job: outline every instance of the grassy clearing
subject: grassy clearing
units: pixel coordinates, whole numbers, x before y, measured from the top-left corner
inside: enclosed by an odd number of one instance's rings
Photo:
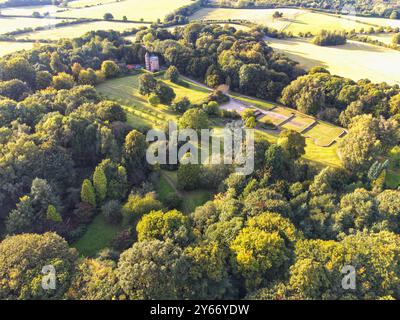
[[[314,126],[309,130],[305,132],[304,136],[311,138],[314,142],[314,143],[318,145],[323,146],[329,145],[333,141],[339,137],[343,132],[342,128],[331,125],[324,123],[319,122],[319,123]]]
[[[117,101],[123,105],[127,106],[126,110],[134,116],[144,119],[148,124],[159,126],[170,120],[177,120],[178,116],[169,110],[167,106],[159,105],[155,107],[150,105],[147,100],[147,98],[141,95],[138,90],[138,78],[140,74],[111,80],[97,86],[98,91],[109,98]],[[177,96],[176,99],[187,97],[194,103],[200,102],[208,96],[209,92],[208,90],[194,83],[182,80],[183,85],[174,84],[166,80],[162,80],[173,88]]]
[[[309,126],[313,124],[316,120],[312,118],[297,116],[288,122],[281,126],[284,128],[288,130],[292,130],[296,131],[301,132]]]
[[[392,44],[392,40],[395,33],[384,33],[380,34],[374,34],[366,35],[373,40],[376,40],[382,42],[386,44]]]
[[[183,213],[188,214],[194,211],[197,207],[202,205],[211,199],[214,193],[213,191],[201,189],[190,191],[179,191],[180,196],[183,198],[183,201],[181,209]],[[156,189],[161,200],[167,195],[172,192],[175,192],[176,187],[178,183],[177,171],[163,171],[158,185]],[[171,185],[163,175],[164,175],[174,184],[175,188],[174,189]]]
[[[356,81],[367,78],[374,82],[386,82],[391,85],[400,84],[400,80],[398,76],[400,72],[400,52],[395,50],[362,43],[349,40],[347,44],[333,47],[317,47],[304,39],[296,39],[284,40],[268,38],[268,44],[275,49],[286,54],[292,59],[299,62],[302,67],[309,69],[315,66],[321,66],[327,68],[331,73],[352,79]]]
[[[312,163],[317,165],[320,167],[330,166],[333,167],[341,167],[342,165],[341,161],[338,156],[337,151],[337,143],[329,147],[321,147],[315,144],[311,139],[307,138],[306,141],[305,155],[302,157],[307,160],[308,160]]]
[[[72,245],[84,256],[88,256],[91,257],[95,256],[98,251],[107,247],[110,245],[110,241],[115,237],[118,232],[122,231],[123,228],[122,225],[112,225],[106,222],[102,214],[98,214],[91,223],[88,228],[85,234],[76,242]]]
[[[389,159],[390,163],[389,170],[387,170],[386,179],[385,184],[389,187],[395,189],[399,187],[400,187],[400,147],[398,146],[392,149],[389,154]]]
[[[267,25],[271,27],[276,29],[281,30],[288,26],[291,22],[293,20],[298,16],[305,13],[307,11],[296,9],[279,9],[279,11],[284,13],[284,19],[275,19],[272,17],[276,9],[239,9],[217,8],[203,8],[190,17],[191,20],[217,20],[240,19],[246,20],[254,22],[258,24]]]
[[[191,20],[214,20],[243,19],[271,27],[281,31],[291,32],[297,34],[300,32],[310,32],[314,33],[319,30],[323,29],[330,30],[349,30],[358,29],[369,27],[368,20],[361,22],[356,22],[355,20],[343,19],[338,16],[319,13],[301,9],[278,9],[282,13],[284,17],[277,19],[272,18],[273,14],[277,9],[237,9],[215,8],[204,8],[191,16]]]
[[[105,13],[112,13],[115,19],[122,19],[124,15],[130,20],[137,20],[144,19],[144,21],[156,21],[158,18],[163,19],[167,14],[180,7],[189,4],[191,0],[154,0],[150,1],[134,0],[124,0],[126,1],[109,3],[97,6],[78,9],[71,9],[67,11],[58,13],[55,15],[60,17],[87,18],[103,18]]]
[[[177,120],[177,115],[169,111],[167,107],[163,106],[154,107],[148,104],[147,100],[138,93],[138,75],[134,75],[107,81],[97,87],[98,91],[109,98],[114,100],[124,105],[128,115],[128,123],[135,127],[146,126],[156,127],[165,123],[166,120]],[[326,148],[315,144],[312,139],[307,139],[307,145],[305,158],[311,160],[315,159],[316,163],[327,165],[340,166],[340,161],[337,155],[336,146]],[[281,106],[277,107],[277,105],[273,103],[234,94],[235,97],[247,103],[267,110],[276,107],[273,111],[281,112],[287,115],[296,114],[294,120],[301,124],[308,124],[313,118],[300,113],[295,110]],[[199,100],[207,96],[208,90],[189,81],[189,85],[181,86],[176,90],[178,97],[186,96],[193,101],[197,96]],[[265,139],[273,144],[277,141],[278,132],[267,132],[258,130],[256,133],[256,138]],[[325,124],[321,123],[319,127],[321,131],[316,130],[315,136],[321,135],[326,131],[332,130],[336,133],[343,130],[337,127],[331,126],[335,129],[325,128]],[[187,193],[188,201],[199,201],[206,198],[207,193],[204,193],[204,197],[193,194]],[[172,181],[177,185],[176,173],[165,171]],[[332,136],[328,135],[326,139],[332,141]],[[299,126],[297,131],[302,131]],[[185,207],[189,210],[190,206]]]
[[[97,21],[88,23],[67,26],[56,28],[54,28],[23,34],[15,38],[20,39],[31,39],[35,40],[42,39],[57,40],[63,38],[74,38],[79,37],[90,31],[105,30],[123,31],[135,28],[139,28],[143,26],[149,26],[141,23],[126,23],[122,22],[102,21]]]
[[[36,45],[33,43],[11,42],[4,42],[0,41],[0,57],[18,51],[23,50],[27,50],[31,49]]]

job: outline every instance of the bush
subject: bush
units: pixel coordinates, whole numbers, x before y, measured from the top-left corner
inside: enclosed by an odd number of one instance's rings
[[[103,205],[101,209],[101,212],[104,216],[107,222],[112,224],[116,224],[120,223],[122,218],[121,209],[121,204],[116,200],[110,200]]]
[[[180,208],[182,204],[183,200],[179,195],[174,192],[168,193],[165,197],[163,202],[168,209],[170,210]]]

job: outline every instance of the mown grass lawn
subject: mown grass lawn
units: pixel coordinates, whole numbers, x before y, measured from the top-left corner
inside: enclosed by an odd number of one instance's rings
[[[211,190],[198,189],[191,191],[179,191],[179,195],[181,196],[183,200],[181,210],[183,213],[188,214],[194,211],[197,207],[202,205],[211,199],[215,192]],[[169,180],[173,183],[176,189],[178,182],[177,171],[169,171],[163,170],[158,185],[156,189],[161,201],[163,197],[164,197],[170,193],[175,191],[171,185],[163,175],[167,176]]]
[[[309,130],[304,133],[305,136],[310,138],[314,140],[314,143],[320,146],[326,146],[330,144],[331,142],[339,137],[342,132],[343,134],[343,128],[338,127],[324,123],[320,122],[317,124]]]
[[[89,225],[87,230],[85,234],[76,242],[72,246],[76,248],[81,255],[91,257],[95,256],[99,250],[103,249],[109,246],[112,239],[123,229],[122,225],[114,225],[107,223],[102,214],[98,214]]]

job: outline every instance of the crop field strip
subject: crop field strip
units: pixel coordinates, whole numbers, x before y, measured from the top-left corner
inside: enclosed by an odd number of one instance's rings
[[[245,9],[223,8],[203,8],[190,17],[191,20],[245,20],[264,25],[282,31],[291,32],[296,35],[300,33],[310,32],[315,33],[315,31],[323,29],[328,30],[344,30],[349,31],[354,29],[357,30],[369,28],[371,26],[400,26],[400,21],[388,19],[351,16],[330,14],[310,10],[290,8],[268,9]],[[273,18],[273,13],[278,10],[283,13],[283,18]]]
[[[103,30],[109,30],[122,31],[129,30],[135,28],[139,28],[145,26],[149,26],[149,24],[141,23],[124,22],[108,21],[93,21],[95,22],[90,22],[73,25],[66,26],[37,31],[26,33],[16,36],[16,39],[20,39],[41,40],[45,39],[52,40],[58,40],[62,38],[75,38],[83,35],[88,32],[92,31]]]
[[[332,74],[336,74],[356,81],[367,78],[374,82],[385,82],[389,84],[400,84],[400,80],[398,76],[400,72],[400,52],[392,49],[377,46],[370,44],[353,41],[347,41],[347,44],[333,47],[323,47],[319,46],[316,51],[316,46],[305,39],[278,39],[266,38],[267,44],[277,51],[285,53],[290,58],[299,62],[301,67],[308,69],[317,66],[321,66],[327,68]]]

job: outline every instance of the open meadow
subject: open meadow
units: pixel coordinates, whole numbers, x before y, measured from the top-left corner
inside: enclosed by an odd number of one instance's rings
[[[155,106],[151,106],[148,102],[146,98],[141,95],[138,90],[138,78],[139,74],[107,81],[97,86],[97,90],[106,97],[122,104],[127,114],[129,124],[136,128],[145,127],[160,127],[164,125],[170,120],[177,120],[178,116],[163,105]],[[336,152],[336,144],[331,145],[338,137],[343,132],[342,128],[320,122],[316,126],[304,133],[307,143],[306,154],[303,158],[314,161],[318,164],[340,166],[340,161]],[[290,118],[282,127],[284,129],[291,129],[301,133],[308,127],[314,124],[315,118],[303,114],[295,110],[281,106],[265,101],[245,96],[234,94],[236,100],[242,101],[247,105],[251,105],[266,110],[272,110],[268,113],[270,121],[273,114],[279,118],[278,124]],[[206,88],[190,81],[181,79],[183,85],[177,85],[165,80],[162,80],[173,88],[178,98],[187,97],[194,103],[199,103],[207,97],[210,91]],[[279,130],[265,132],[258,129],[257,134],[261,137],[271,142],[275,142],[279,134]]]
[[[28,50],[33,48],[35,44],[36,43],[28,42],[6,42],[0,41],[0,57],[17,51],[24,50]]]
[[[217,20],[240,19],[251,21],[255,23],[265,25],[281,31],[291,32],[295,34],[309,32],[315,33],[317,31],[322,29],[329,30],[357,30],[368,27],[368,24],[346,19],[342,19],[337,16],[324,14],[301,9],[238,9],[216,8],[203,8],[191,16],[191,20]],[[273,14],[276,10],[284,14],[282,18],[273,18]]]
[[[108,21],[97,21],[93,22],[85,23],[54,28],[26,33],[16,36],[17,39],[29,39],[36,40],[40,39],[53,40],[57,40],[63,38],[74,38],[79,37],[90,31],[105,30],[123,31],[128,30],[135,28],[139,28],[144,26],[148,26],[148,24],[140,23],[118,22]]]
[[[4,34],[10,32],[27,28],[45,27],[47,26],[50,28],[57,23],[64,21],[65,20],[48,18],[44,19],[28,18],[22,18],[10,17],[0,16],[0,34]]]
[[[107,3],[90,7],[78,8],[76,9],[72,8],[67,11],[58,13],[55,15],[59,17],[82,18],[103,18],[105,13],[111,13],[115,19],[122,19],[124,15],[130,20],[137,20],[144,19],[144,21],[155,21],[158,19],[162,20],[165,16],[181,6],[189,4],[191,0],[167,0],[169,1],[159,0],[146,1],[136,0],[124,0],[126,1]]]
[[[131,119],[131,123],[134,122],[135,117],[144,118],[145,123],[149,123],[153,126],[159,126],[165,123],[169,120],[176,120],[177,116],[168,109],[168,107],[162,105],[156,106],[152,106],[148,103],[147,99],[140,94],[138,88],[138,75],[135,75],[111,80],[99,85],[96,89],[108,98],[115,100],[124,105],[128,115],[128,121],[129,119],[129,114],[134,115]],[[194,103],[198,103],[204,100],[209,95],[210,91],[194,83],[185,80],[181,80],[182,85],[174,84],[167,80],[161,80],[163,81],[173,88],[176,94],[176,100],[186,96]]]
[[[268,44],[273,48],[284,53],[292,59],[299,62],[302,67],[309,69],[315,66],[321,66],[327,68],[331,73],[356,80],[367,78],[374,82],[386,82],[389,84],[399,84],[400,80],[398,76],[400,72],[400,52],[395,50],[363,43],[353,41],[349,41],[344,45],[329,47],[317,46],[304,39],[294,39],[284,40],[267,38]]]

